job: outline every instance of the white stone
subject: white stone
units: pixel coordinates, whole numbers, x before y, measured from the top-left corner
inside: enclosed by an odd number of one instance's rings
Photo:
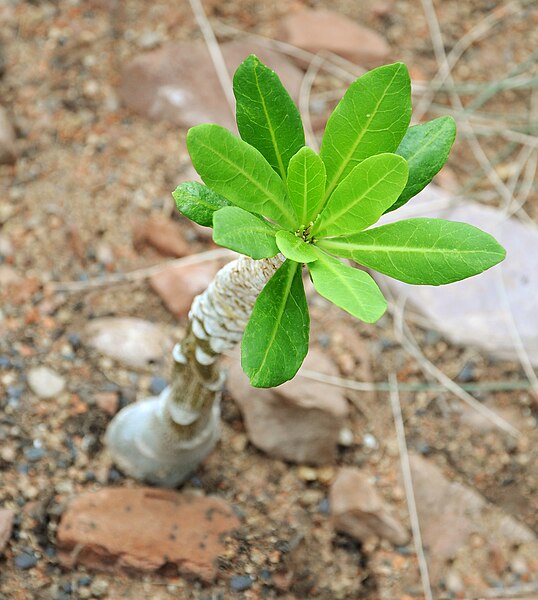
[[[172,348],[171,340],[161,327],[151,322],[135,318],[120,318],[106,317],[90,321],[86,328],[87,343],[101,353],[132,367],[144,367],[149,363],[161,360]]]
[[[28,383],[31,390],[39,397],[45,399],[54,397],[61,393],[65,387],[65,379],[47,367],[42,366],[31,369],[28,373]]]

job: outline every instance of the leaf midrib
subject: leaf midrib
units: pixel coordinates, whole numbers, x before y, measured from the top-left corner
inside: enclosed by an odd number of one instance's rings
[[[208,145],[203,142],[198,142],[203,148],[212,152],[229,165],[237,169],[255,187],[263,193],[265,197],[272,201],[274,207],[278,209],[282,215],[289,219],[292,224],[294,220],[292,214],[288,213],[286,207],[280,205],[277,197],[259,184],[256,180],[251,177],[249,173],[240,167],[234,162],[229,159],[226,155],[222,154],[212,146]]]
[[[365,245],[360,244],[354,245],[353,243],[339,242],[334,238],[324,240],[325,245],[336,247],[337,249],[350,248],[351,251],[360,251],[365,250],[369,252],[411,252],[415,253],[420,252],[426,252],[429,254],[435,253],[476,254],[487,254],[500,255],[503,253],[490,250],[470,249],[464,250],[444,248],[420,247],[385,246]]]
[[[353,289],[350,285],[347,278],[344,274],[340,275],[338,268],[329,258],[324,257],[320,260],[331,273],[338,278],[340,282],[350,294],[352,296],[358,301],[361,306],[364,306],[364,303],[360,302],[360,298],[355,293]],[[338,259],[334,259],[335,261]]]
[[[445,123],[443,126],[436,131],[425,144],[420,146],[416,151],[407,157],[402,154],[398,154],[398,150],[396,150],[396,154],[403,157],[409,163],[415,159],[419,155],[424,153],[426,149],[432,145],[444,132],[445,128]]]
[[[275,320],[270,339],[266,346],[265,352],[257,370],[256,373],[260,373],[263,369],[272,346],[276,337],[281,319],[284,312],[287,301],[293,280],[295,276],[298,265],[298,263],[292,264],[295,261],[290,261],[290,269],[288,279],[286,282],[285,290],[282,296],[282,302],[281,304]]]
[[[259,84],[259,80],[257,70],[254,64],[253,69],[256,85],[258,91],[264,114],[268,123],[268,128],[275,150],[275,154],[281,174],[283,181],[286,181],[286,171],[282,159],[279,146],[278,145],[274,131],[272,122],[270,118],[269,114],[267,110],[267,106]]]
[[[341,163],[341,165],[336,172],[326,190],[324,200],[327,200],[333,191],[343,171],[344,171],[365,134],[368,130],[370,124],[375,117],[381,103],[387,94],[387,90],[392,84],[397,75],[400,72],[401,68],[400,66],[393,75],[390,81],[386,86],[384,91],[367,121],[366,122],[360,135],[356,140],[347,156]]]
[[[385,172],[383,178],[376,180],[372,185],[365,189],[361,195],[348,205],[344,204],[340,211],[332,215],[330,219],[324,223],[322,219],[323,213],[321,213],[320,220],[320,227],[316,233],[321,236],[323,231],[327,232],[327,228],[334,224],[342,215],[348,212],[364,199],[368,194],[380,184],[385,182],[387,176],[392,174],[400,165],[402,163],[398,163],[393,166],[391,170]],[[328,210],[331,206],[328,204],[324,210]],[[345,182],[344,178],[340,185]]]

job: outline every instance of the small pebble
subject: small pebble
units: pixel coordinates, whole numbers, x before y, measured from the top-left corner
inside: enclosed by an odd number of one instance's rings
[[[330,510],[330,506],[328,498],[324,498],[319,504],[318,507],[318,511],[323,514],[329,514]]]
[[[31,554],[24,552],[23,553],[16,555],[14,561],[16,567],[21,570],[27,570],[34,567],[38,563],[37,557]]]
[[[318,490],[314,489],[307,489],[301,494],[300,501],[301,505],[306,507],[315,505],[319,503],[322,492]]]
[[[253,579],[249,576],[231,576],[230,582],[231,588],[235,591],[244,591],[250,588],[253,583]]]
[[[316,481],[317,475],[316,469],[306,466],[300,466],[298,469],[298,475],[301,480],[309,482]]]
[[[39,397],[45,399],[51,398],[61,393],[65,387],[65,379],[47,367],[39,367],[31,369],[28,373],[28,383],[31,390]]]
[[[156,395],[160,394],[167,386],[168,384],[167,380],[162,377],[155,376],[151,378],[150,388],[150,392]]]
[[[475,380],[475,365],[471,362],[469,362],[464,365],[462,369],[458,375],[457,378],[460,382],[467,383]]]
[[[6,462],[10,463],[15,461],[16,457],[16,451],[14,447],[10,446],[5,446],[0,449],[0,459],[1,459]]]
[[[367,448],[374,450],[378,448],[379,446],[377,439],[372,435],[370,434],[365,434],[363,437],[363,445]]]
[[[513,573],[517,575],[524,575],[528,572],[528,568],[527,564],[523,559],[519,557],[515,557],[510,564],[510,568]]]
[[[434,345],[438,343],[441,339],[441,335],[437,331],[433,330],[428,330],[425,337],[425,341],[427,345]]]
[[[111,468],[108,474],[108,482],[111,483],[116,483],[122,480],[123,476],[120,472],[113,468]]]
[[[24,456],[27,460],[31,462],[35,462],[40,460],[46,456],[46,452],[43,448],[35,447],[24,448]]]
[[[464,585],[460,575],[454,571],[449,571],[446,576],[445,581],[445,586],[448,591],[456,594],[462,592],[464,589]]]
[[[338,440],[339,445],[343,446],[344,447],[349,447],[353,444],[354,438],[353,432],[349,429],[348,428],[344,428],[340,430],[339,435],[339,442]]]
[[[107,592],[109,586],[109,582],[104,579],[100,578],[96,578],[92,583],[90,587],[92,593],[94,597],[100,598],[105,596]]]
[[[72,348],[75,352],[79,349],[80,349],[82,343],[81,340],[81,336],[77,333],[70,333],[67,335],[67,339]]]

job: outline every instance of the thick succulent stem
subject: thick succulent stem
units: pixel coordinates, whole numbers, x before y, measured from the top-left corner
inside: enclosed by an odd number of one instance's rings
[[[242,257],[228,264],[219,271],[205,292],[194,299],[189,316],[189,324],[184,340],[173,349],[174,364],[171,385],[157,397],[138,402],[121,410],[111,422],[106,434],[106,442],[113,459],[122,470],[132,477],[158,485],[173,487],[182,482],[214,448],[219,436],[220,396],[223,380],[223,373],[219,364],[219,356],[240,341],[258,294],[282,262],[282,256],[258,261]]]

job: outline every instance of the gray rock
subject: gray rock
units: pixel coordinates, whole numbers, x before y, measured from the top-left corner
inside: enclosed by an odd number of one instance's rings
[[[13,523],[15,515],[13,511],[9,509],[0,508],[0,555],[2,554],[10,538],[12,533]]]
[[[347,402],[341,390],[337,387],[316,382],[296,376],[293,380],[271,389],[252,388],[236,357],[230,368],[228,386],[230,393],[241,409],[249,439],[257,447],[272,456],[296,463],[318,464],[326,464],[334,461],[341,428],[348,413]],[[331,375],[338,374],[336,367],[324,354],[316,350],[311,350],[304,363],[304,368]]]
[[[512,313],[514,323],[533,364],[538,366],[538,312],[535,307],[538,294],[538,227],[523,224],[515,218],[504,219],[501,211],[472,202],[466,202],[449,209],[433,209],[434,205],[448,201],[448,195],[438,187],[430,185],[406,206],[388,215],[382,222],[388,222],[418,216],[442,218],[469,223],[493,235],[508,250],[505,261],[479,276],[445,286],[413,286],[379,275],[393,291],[407,295],[411,304],[427,317],[433,327],[453,343],[474,346],[502,358],[513,359],[517,357],[511,335],[509,308]],[[500,283],[502,279],[506,289],[506,298],[502,292]]]
[[[136,112],[154,120],[168,120],[182,127],[189,127],[202,123],[213,122],[235,130],[235,122],[221,87],[208,51],[203,42],[176,42],[168,44],[157,50],[139,55],[125,65],[122,72],[120,94],[123,101],[127,106]],[[251,53],[255,53],[263,61],[278,73],[293,98],[298,99],[303,73],[282,55],[250,42],[234,41],[220,45],[230,74],[233,74],[238,65]]]
[[[39,397],[45,399],[54,397],[61,393],[65,387],[65,379],[47,367],[42,366],[31,369],[28,373],[28,384],[31,390]]]
[[[244,591],[252,587],[254,580],[249,576],[245,576],[235,575],[230,578],[230,586],[233,591],[237,592]]]
[[[14,558],[14,562],[16,567],[21,570],[27,570],[32,568],[37,565],[38,560],[36,556],[32,554],[25,552],[21,552],[23,553],[17,554]]]
[[[389,506],[382,499],[366,475],[358,469],[353,467],[342,467],[331,487],[329,503],[333,522],[335,529],[363,542],[373,536],[384,538],[396,545],[405,545],[409,539],[409,534],[392,514]]]
[[[16,148],[16,141],[15,132],[9,120],[6,112],[4,108],[0,106],[0,164],[15,164],[17,155]]]
[[[172,343],[168,335],[156,324],[136,318],[119,318],[107,317],[93,320],[89,322],[86,328],[87,344],[94,348],[101,353],[132,367],[144,367],[150,363],[161,360],[167,352],[171,350]]]

